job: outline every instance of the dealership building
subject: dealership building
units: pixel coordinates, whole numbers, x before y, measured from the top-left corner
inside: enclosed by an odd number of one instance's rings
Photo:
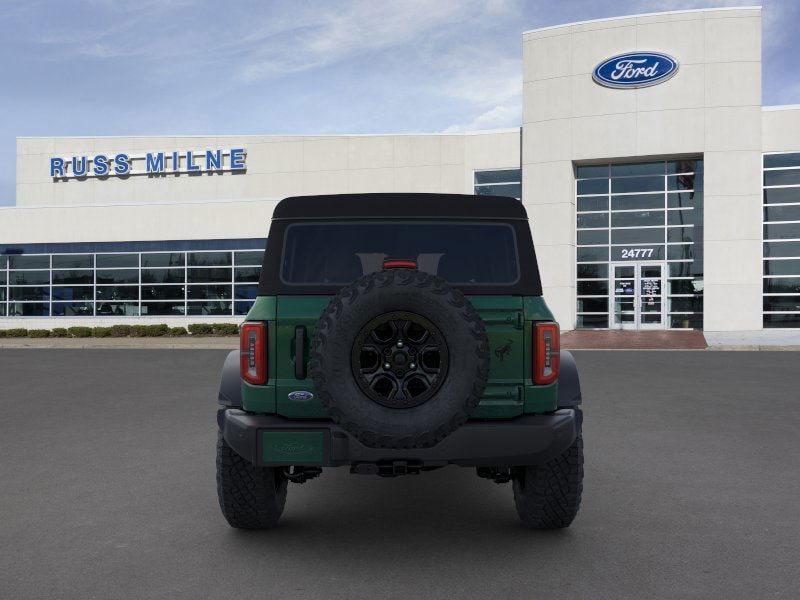
[[[564,328],[695,329],[718,332],[800,327],[800,106],[761,106],[762,13],[760,7],[685,11],[622,17],[548,27],[523,33],[523,121],[518,128],[456,134],[18,138],[16,207],[0,208],[0,328],[112,324],[118,322],[185,324],[206,321],[239,321],[253,302],[271,214],[278,200],[288,196],[366,192],[429,192],[516,196],[530,216],[545,298]]]

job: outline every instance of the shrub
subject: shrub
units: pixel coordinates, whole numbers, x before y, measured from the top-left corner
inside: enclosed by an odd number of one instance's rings
[[[110,330],[110,335],[113,337],[127,337],[131,335],[131,326],[118,324],[119,325],[113,325],[109,328]]]
[[[110,327],[94,327],[92,330],[92,337],[99,338],[111,337],[112,333]]]
[[[197,323],[195,324],[191,324],[188,326],[188,330],[191,335],[209,335],[213,334],[213,327],[211,324],[201,323]]]
[[[168,335],[173,337],[180,336],[186,336],[188,333],[185,327],[170,327],[169,330]]]
[[[147,337],[147,326],[143,325],[131,325],[130,328],[130,337]]]
[[[60,338],[69,337],[68,329],[64,328],[53,328],[50,333],[50,337],[56,337]]]
[[[216,323],[211,325],[212,329],[212,333],[215,335],[237,335],[239,330],[238,329],[238,325],[233,323]]]
[[[159,324],[155,325],[147,325],[147,337],[155,337],[164,336],[168,334],[170,329],[166,324]]]
[[[87,338],[92,336],[92,328],[84,326],[76,326],[68,328],[68,332],[71,337],[80,338]]]
[[[50,330],[44,329],[32,329],[28,331],[28,337],[33,338],[43,338],[50,337]]]
[[[24,328],[13,328],[5,330],[5,337],[9,337],[13,338],[20,337],[27,337],[28,334],[28,330]]]

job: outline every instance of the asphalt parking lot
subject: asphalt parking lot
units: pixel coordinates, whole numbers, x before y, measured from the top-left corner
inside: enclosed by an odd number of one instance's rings
[[[291,489],[281,526],[265,533],[230,530],[218,510],[214,485],[215,392],[224,350],[0,350],[0,549],[0,598],[171,598],[608,598],[797,598],[800,578],[800,354],[793,352],[576,352],[585,396],[586,478],[582,510],[570,530],[543,533],[523,529],[516,517],[509,486],[498,486],[456,467],[397,479],[350,475],[344,470],[328,470],[318,479]]]

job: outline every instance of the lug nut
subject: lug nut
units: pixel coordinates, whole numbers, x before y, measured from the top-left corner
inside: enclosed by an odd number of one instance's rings
[[[390,369],[390,365],[391,366],[388,362],[384,364],[384,369]]]
[[[410,369],[415,369],[416,367],[415,363],[412,362],[409,366],[410,366]]]
[[[398,341],[397,344],[396,344],[398,348],[402,348],[403,347],[403,343],[402,341]]]

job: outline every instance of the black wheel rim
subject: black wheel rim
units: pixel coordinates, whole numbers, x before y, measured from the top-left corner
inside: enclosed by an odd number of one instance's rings
[[[351,362],[354,375],[359,386],[366,396],[377,403],[390,408],[410,408],[424,403],[439,390],[445,379],[449,364],[449,355],[446,343],[439,329],[428,319],[415,313],[396,311],[383,314],[371,320],[359,331],[352,348]]]

